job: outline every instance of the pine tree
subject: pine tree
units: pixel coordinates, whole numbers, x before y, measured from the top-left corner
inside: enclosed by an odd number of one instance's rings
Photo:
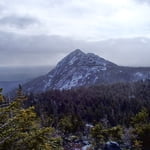
[[[94,140],[93,143],[93,145],[95,149],[99,149],[101,147],[103,147],[101,146],[105,143],[104,142],[103,127],[102,124],[98,123],[100,124],[96,124],[91,130],[91,135]]]
[[[1,107],[0,110],[0,150],[51,150],[61,150],[61,138],[57,136],[57,135],[54,129],[50,127],[42,127],[40,121],[37,116],[34,110],[34,107],[24,108],[23,107],[23,101],[27,98],[23,95],[21,86],[19,86],[16,99],[7,106],[5,107]]]
[[[4,98],[2,94],[3,88],[0,88],[0,103],[4,102]]]
[[[121,126],[117,126],[110,128],[106,128],[100,123],[98,124],[96,124],[91,130],[91,135],[93,139],[94,139],[93,144],[96,149],[101,148],[102,148],[107,141],[113,141],[120,142],[121,140],[121,138],[123,134],[123,130]]]
[[[133,141],[133,148],[136,150],[149,150],[150,146],[150,124],[149,115],[150,115],[146,109],[143,109],[143,110],[139,112],[136,116],[132,118],[133,132],[133,134],[136,136],[132,139]]]

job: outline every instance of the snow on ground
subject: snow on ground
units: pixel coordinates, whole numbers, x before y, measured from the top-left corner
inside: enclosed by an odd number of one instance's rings
[[[89,147],[90,149],[91,145],[86,145],[82,147],[82,150],[88,150]]]

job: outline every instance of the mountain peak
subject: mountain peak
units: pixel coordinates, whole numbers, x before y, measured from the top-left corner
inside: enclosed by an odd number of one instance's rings
[[[75,49],[75,50],[71,52],[68,56],[76,56],[85,55],[85,54],[82,50],[78,49]]]
[[[111,65],[112,67],[112,65],[115,66],[113,65],[117,66],[111,62],[108,61],[101,57],[99,57],[99,56],[92,53],[85,53],[79,49],[77,49],[75,50],[62,59],[57,65],[57,68],[63,68],[67,66],[69,67],[70,66],[101,66],[106,67],[106,65],[109,66]]]
[[[83,51],[79,49],[75,49],[72,53],[85,53]]]
[[[75,50],[62,59],[57,65],[56,67],[60,67],[64,65],[67,66],[67,65],[71,65],[76,64],[77,60],[79,62],[81,59],[82,58],[86,56],[86,54],[79,49],[77,49]]]
[[[143,69],[134,68],[130,69],[129,67],[123,67],[119,66],[92,53],[87,53],[87,54],[83,52],[79,49],[76,49],[60,61],[54,69],[44,76],[38,78],[26,84],[25,88],[29,91],[45,91],[49,89],[70,89],[75,87],[86,86],[97,84],[107,83],[126,82],[139,80],[143,79],[147,79],[149,76],[149,72],[150,68],[141,70]]]

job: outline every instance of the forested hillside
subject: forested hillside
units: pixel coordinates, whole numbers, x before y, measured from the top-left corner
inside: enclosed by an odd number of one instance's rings
[[[29,97],[29,103],[36,106],[38,112],[44,112],[48,115],[53,115],[59,117],[70,114],[72,114],[80,117],[83,121],[91,123],[98,122],[103,120],[107,120],[110,125],[117,125],[118,123],[124,125],[128,125],[131,117],[137,113],[143,108],[147,108],[150,112],[150,81],[148,80],[146,81],[142,81],[134,83],[120,83],[108,85],[103,85],[87,87],[83,87],[76,89],[58,91],[60,90],[51,90],[44,93],[39,94],[35,95],[31,94]]]
[[[138,150],[149,150],[150,144],[150,99],[149,101],[150,93],[150,80],[127,84],[128,83],[120,83],[108,85],[103,85],[88,87],[83,87],[76,89],[58,91],[60,90],[51,90],[43,93],[23,95],[22,87],[20,85],[16,97],[12,99],[2,96],[2,90],[1,88],[0,95],[0,149],[5,150],[20,150],[24,149],[35,150],[76,150],[77,148],[80,150],[109,150],[107,147],[115,146],[119,148],[114,150]]]
[[[123,150],[149,150],[150,144],[150,103],[150,81],[146,80],[133,83],[120,83],[108,85],[103,85],[87,87],[82,87],[77,89],[65,90],[52,90],[42,93],[37,94],[35,95],[31,93],[28,98],[28,101],[26,101],[26,105],[31,106],[35,106],[36,110],[42,121],[42,124],[46,126],[51,126],[59,130],[59,133],[63,139],[63,143],[65,150],[69,150],[73,147],[81,147],[85,144],[84,140],[92,150],[104,149],[104,143],[108,141],[117,141],[120,145]]]

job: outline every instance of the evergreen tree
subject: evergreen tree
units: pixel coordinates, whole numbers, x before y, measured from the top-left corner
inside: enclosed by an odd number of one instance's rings
[[[60,149],[61,150],[61,139],[56,133],[54,129],[50,127],[42,127],[38,118],[34,110],[34,107],[24,108],[22,106],[24,100],[26,99],[22,92],[22,89],[20,85],[19,87],[16,99],[7,106],[5,107],[1,107],[0,110],[0,150],[51,150],[56,150]]]
[[[101,146],[102,148],[102,146],[104,143],[104,139],[103,128],[102,124],[98,123],[100,124],[96,124],[91,130],[91,135],[94,140],[93,143],[93,145],[95,149],[99,149]]]
[[[95,149],[102,148],[107,141],[112,141],[121,142],[121,138],[123,134],[123,130],[121,126],[117,126],[110,128],[106,128],[100,123],[98,124],[97,124],[93,127],[91,131],[91,135],[94,140],[93,144],[95,148]]]
[[[143,109],[143,110],[139,112],[136,116],[132,118],[133,132],[133,133],[135,136],[133,139],[133,147],[135,150],[139,149],[140,150],[149,150],[150,146],[150,125],[149,114],[147,110],[145,109]]]
[[[4,102],[4,98],[2,94],[3,89],[1,87],[0,90],[0,103]]]

